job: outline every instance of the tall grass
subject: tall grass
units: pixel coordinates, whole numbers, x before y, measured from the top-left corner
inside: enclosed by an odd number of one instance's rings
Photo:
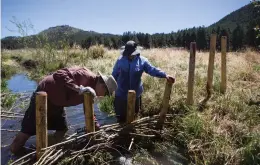
[[[260,53],[249,51],[242,53],[227,53],[227,71],[228,79],[226,95],[223,95],[219,92],[220,88],[220,73],[221,59],[220,53],[216,53],[214,72],[214,93],[212,98],[202,109],[199,105],[200,101],[204,99],[206,95],[206,90],[207,68],[209,53],[199,51],[196,55],[196,65],[194,95],[195,106],[188,106],[184,103],[187,96],[187,85],[189,52],[185,51],[173,50],[169,48],[167,49],[152,49],[143,51],[142,55],[148,58],[152,64],[164,70],[167,74],[172,75],[176,72],[176,83],[174,84],[170,102],[169,112],[179,115],[172,131],[172,139],[185,148],[192,161],[196,164],[260,164],[259,148],[260,128],[260,109],[258,104],[253,104],[260,100],[260,76],[259,72],[260,60]],[[38,49],[38,54],[32,53],[28,49],[24,50],[8,51],[3,50],[2,54],[9,57],[14,56],[21,57],[21,59],[31,59],[40,62],[36,69],[42,68],[42,73],[36,76],[40,77],[49,71],[53,71],[60,67],[78,65],[87,67],[96,73],[100,71],[106,74],[111,74],[114,65],[119,55],[119,50],[104,50],[98,58],[94,55],[89,55],[88,50],[73,50],[69,49],[67,52],[49,49],[48,51]],[[142,97],[143,102],[142,109],[140,113],[143,116],[154,114],[158,114],[161,108],[162,99],[165,85],[165,80],[151,77],[144,72],[142,79],[145,90]],[[110,113],[113,109],[113,98],[106,98],[99,105],[102,110]],[[44,57],[47,61],[44,68],[42,62]],[[67,62],[63,57],[63,53],[67,53]]]
[[[114,96],[105,96],[98,104],[100,110],[107,113],[109,115],[113,115],[115,114],[114,109],[114,105],[113,107],[114,103]]]

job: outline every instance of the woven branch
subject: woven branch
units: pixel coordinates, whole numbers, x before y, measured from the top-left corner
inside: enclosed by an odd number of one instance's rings
[[[1,117],[6,118],[23,118],[23,116],[11,116],[5,115],[1,115]]]
[[[83,156],[89,156],[92,158],[96,157],[96,154],[101,150],[113,150],[121,154],[119,150],[123,148],[120,143],[124,143],[127,145],[125,150],[129,152],[131,149],[136,148],[137,143],[133,143],[133,139],[138,139],[135,141],[139,141],[141,139],[150,139],[161,135],[159,130],[151,127],[155,125],[159,118],[159,114],[155,116],[142,118],[131,123],[127,125],[118,123],[104,126],[102,126],[100,130],[96,132],[89,133],[81,135],[74,135],[67,140],[57,144],[47,147],[43,149],[44,153],[38,161],[34,162],[34,165],[38,165],[55,164],[59,162],[65,158],[69,161],[73,161]],[[28,161],[31,160],[32,162],[36,160],[36,154],[29,154],[12,163],[11,165],[16,165],[23,162],[24,160]],[[166,115],[167,120],[173,119],[173,115]],[[170,126],[172,122],[169,122],[164,125],[165,127]],[[127,138],[130,141],[126,141]]]
[[[23,116],[25,114],[21,113],[13,112],[5,111],[1,111],[1,113],[11,114],[14,115],[18,115]]]

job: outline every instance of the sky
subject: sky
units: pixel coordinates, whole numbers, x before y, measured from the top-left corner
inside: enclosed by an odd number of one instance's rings
[[[18,28],[13,23],[9,22],[15,18],[17,22],[27,22],[26,25],[33,25],[27,33],[29,35],[37,33],[50,27],[53,27],[59,25],[67,25],[88,31],[90,30],[102,33],[123,34],[123,32],[130,31],[141,32],[153,34],[153,33],[162,32],[167,33],[187,28],[202,26],[208,26],[216,22],[231,12],[236,10],[251,2],[248,0],[91,0],[93,1],[87,0],[1,0],[1,38],[8,36],[19,36]]]

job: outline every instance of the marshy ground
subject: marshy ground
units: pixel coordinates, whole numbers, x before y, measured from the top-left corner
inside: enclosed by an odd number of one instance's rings
[[[196,57],[194,97],[194,105],[190,106],[186,105],[189,56],[189,52],[184,50],[168,49],[155,49],[143,50],[142,55],[148,58],[152,64],[160,68],[170,75],[176,74],[176,82],[173,87],[170,103],[169,113],[180,115],[174,119],[172,128],[167,128],[171,136],[159,142],[155,142],[155,150],[161,153],[165,160],[169,154],[169,146],[181,146],[189,159],[195,164],[260,164],[260,57],[260,53],[248,50],[241,52],[227,52],[227,89],[226,94],[220,94],[220,80],[221,54],[217,51],[215,57],[213,89],[214,94],[204,107],[199,106],[200,101],[206,97],[206,86],[209,52],[197,52]],[[2,80],[8,79],[9,76],[18,72],[26,72],[34,80],[40,80],[42,76],[61,67],[77,65],[84,66],[96,73],[100,71],[106,74],[111,74],[116,60],[119,56],[119,50],[108,50],[98,46],[88,50],[72,50],[36,49],[11,50],[2,50],[2,67],[1,65]],[[165,80],[151,77],[144,73],[142,78],[144,85],[143,102],[142,109],[140,113],[141,117],[158,114],[160,111],[165,85]],[[151,152],[145,149],[142,154],[133,155],[133,160],[142,161],[148,159],[155,164],[159,164],[160,161],[153,159]],[[104,99],[102,111],[112,112],[111,98]],[[2,110],[7,109],[12,105],[7,101],[12,98],[6,97],[6,105],[2,104]]]

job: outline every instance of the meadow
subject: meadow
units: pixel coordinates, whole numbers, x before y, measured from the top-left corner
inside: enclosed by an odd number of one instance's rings
[[[165,71],[167,74],[176,76],[176,82],[173,86],[170,102],[169,113],[173,114],[177,116],[173,122],[173,127],[168,130],[171,135],[156,145],[158,150],[163,154],[167,155],[168,146],[174,145],[181,146],[192,163],[197,164],[260,164],[260,59],[260,53],[248,49],[242,52],[227,52],[227,90],[225,94],[221,94],[220,87],[221,53],[217,51],[215,57],[213,86],[214,92],[210,100],[202,107],[200,103],[206,96],[207,69],[208,69],[209,52],[196,52],[194,96],[194,105],[191,106],[186,104],[189,61],[190,51],[168,48],[161,49],[151,49],[143,50],[141,55],[147,57],[152,64]],[[109,50],[101,46],[92,46],[89,50],[77,49],[66,49],[58,50],[50,48],[40,49],[2,50],[2,64],[1,68],[2,80],[7,79],[16,72],[26,72],[33,79],[38,81],[45,75],[59,68],[77,65],[86,67],[96,73],[100,71],[105,74],[111,74],[114,65],[120,54],[119,50]],[[165,79],[154,78],[144,73],[142,78],[144,86],[143,101],[140,117],[159,114],[161,107],[165,84]],[[106,97],[100,104],[100,109],[113,115],[112,98]],[[149,161],[155,164],[159,163],[149,155]],[[136,154],[136,158],[141,156]]]

